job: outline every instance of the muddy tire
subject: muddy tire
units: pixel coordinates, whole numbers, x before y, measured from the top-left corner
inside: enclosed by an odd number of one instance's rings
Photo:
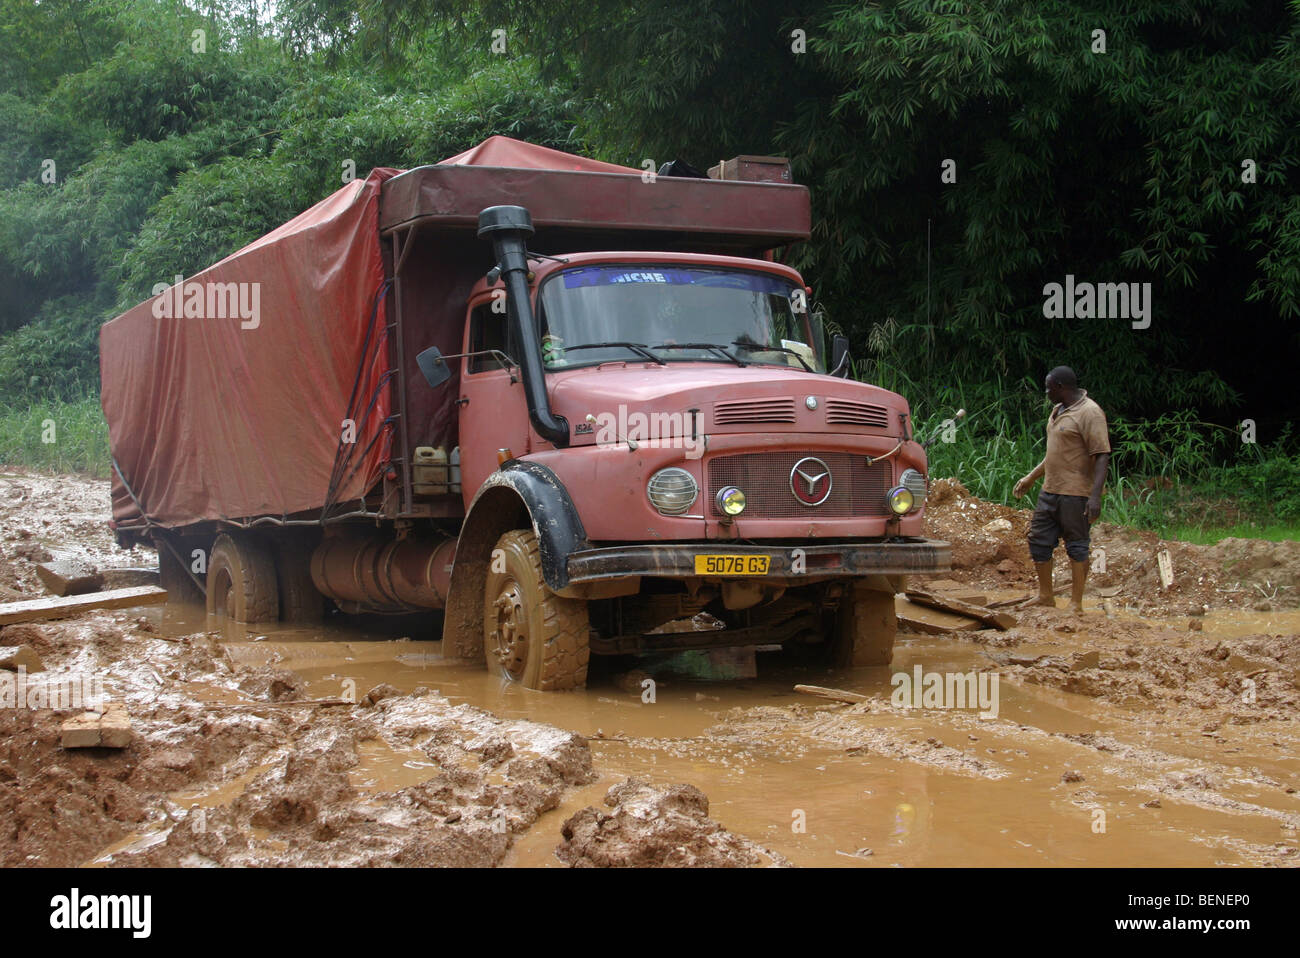
[[[890,665],[897,628],[894,591],[871,588],[864,582],[854,582],[847,590],[834,619],[832,639],[832,665],[838,668],[879,666]]]
[[[586,601],[557,596],[547,588],[543,576],[537,539],[531,529],[506,532],[498,541],[494,558],[487,575],[484,596],[484,658],[490,671],[537,690],[555,691],[585,687],[589,657],[589,615]]]
[[[279,615],[282,621],[300,623],[316,623],[323,618],[325,607],[325,597],[317,590],[311,575],[311,557],[314,550],[310,543],[290,541],[279,543],[275,551],[276,567],[279,589]]]
[[[279,614],[278,582],[273,554],[265,544],[251,537],[222,534],[217,537],[208,561],[207,582],[207,612],[243,623],[276,622]]]

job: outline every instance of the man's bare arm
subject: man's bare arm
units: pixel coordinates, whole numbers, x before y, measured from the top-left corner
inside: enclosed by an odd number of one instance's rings
[[[1031,485],[1045,474],[1045,458],[1027,475],[1018,481],[1013,488],[1013,495],[1017,497],[1024,496]]]
[[[1088,522],[1092,523],[1099,517],[1101,509],[1101,497],[1107,473],[1110,454],[1106,453],[1094,455],[1094,471],[1092,492],[1088,502],[1087,509]]]

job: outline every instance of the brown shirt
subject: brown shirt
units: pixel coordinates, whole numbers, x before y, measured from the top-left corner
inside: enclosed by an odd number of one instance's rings
[[[1093,456],[1110,452],[1107,423],[1104,413],[1097,403],[1088,398],[1085,390],[1080,390],[1081,397],[1069,407],[1059,404],[1052,411],[1047,426],[1047,443],[1043,491],[1052,494],[1091,497],[1093,482]]]

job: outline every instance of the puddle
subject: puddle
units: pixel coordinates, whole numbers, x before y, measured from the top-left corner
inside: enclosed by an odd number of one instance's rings
[[[368,791],[390,791],[420,784],[436,776],[441,770],[439,765],[431,761],[422,750],[412,747],[400,748],[380,739],[372,739],[358,743],[357,750],[359,764],[348,771],[350,782],[356,788]]]
[[[585,693],[531,693],[469,664],[442,662],[437,643],[328,628],[310,636],[301,630],[275,630],[226,643],[234,662],[270,662],[299,673],[313,698],[337,696],[349,681],[360,695],[384,681],[407,693],[422,686],[506,718],[529,719],[576,731],[589,738],[599,782],[574,791],[516,842],[507,863],[558,867],[554,854],[562,822],[586,804],[601,807],[606,789],[631,775],[659,784],[692,783],[709,797],[711,818],[804,866],[850,867],[1081,864],[1180,866],[1248,863],[1238,843],[1266,845],[1286,839],[1281,820],[1230,809],[1206,809],[1163,796],[1160,809],[1140,807],[1158,794],[1152,784],[1181,763],[1194,767],[1201,744],[1152,729],[1142,743],[1168,767],[1115,757],[1064,737],[1106,733],[1130,741],[1132,717],[1094,699],[1052,689],[1001,682],[999,718],[981,722],[972,711],[887,712],[846,718],[906,750],[933,740],[998,770],[995,780],[917,757],[882,754],[871,746],[853,751],[816,733],[815,720],[843,710],[792,690],[797,681],[851,690],[888,702],[893,688],[886,669],[834,672],[785,666],[779,656],[759,655],[759,679],[722,682],[659,676],[652,704],[597,671]],[[438,773],[421,752],[372,741],[360,745],[363,761],[350,775],[360,789],[389,790],[419,783]],[[892,669],[963,672],[988,666],[979,646],[926,637],[902,639]],[[715,730],[734,711],[765,706],[798,706],[814,723],[719,735]],[[1079,781],[1061,781],[1067,771]]]
[[[555,694],[535,693],[494,677],[473,664],[443,661],[437,643],[388,623],[380,629],[338,627],[225,630],[222,640],[235,664],[273,664],[300,674],[310,697],[360,696],[382,682],[408,693],[422,686],[506,718],[528,719],[576,731],[589,738],[599,782],[574,791],[515,843],[506,864],[553,867],[562,821],[586,805],[601,807],[606,790],[631,775],[659,784],[691,783],[709,796],[711,816],[732,831],[752,838],[799,864],[834,867],[1094,865],[1173,866],[1249,864],[1246,847],[1296,841],[1284,822],[1300,813],[1300,802],[1279,801],[1278,790],[1247,781],[1218,790],[1224,806],[1210,809],[1156,791],[1165,772],[1203,761],[1204,743],[1176,730],[1139,729],[1140,753],[1121,755],[1082,744],[1069,736],[1111,736],[1131,744],[1141,713],[1043,686],[1000,682],[998,718],[982,722],[973,710],[890,711],[890,670],[833,671],[789,665],[780,655],[759,654],[758,678],[722,682],[659,674],[653,704],[617,686],[610,671],[596,668],[587,691]],[[356,787],[379,793],[419,784],[439,772],[422,751],[372,739],[359,745],[360,764],[348,773]],[[936,637],[908,638],[900,640],[892,670],[909,672],[919,662],[928,671],[963,672],[990,666],[979,644]],[[1299,613],[1207,615],[1205,631],[1300,631]],[[883,709],[850,716],[840,706],[792,692],[796,683],[831,686],[873,696]],[[772,706],[799,706],[798,720],[754,725],[746,720]],[[1265,813],[1243,811],[1232,803],[1272,805]],[[1081,647],[1089,640],[1086,625],[1074,638]],[[194,800],[217,801],[223,797],[208,793]],[[1142,807],[1159,794],[1160,807]]]
[[[1285,635],[1300,635],[1300,609],[1267,612],[1245,611],[1214,611],[1206,614],[1202,619],[1204,632],[1225,638],[1235,638],[1252,634]]]
[[[269,759],[241,774],[217,785],[209,787],[197,787],[173,792],[170,796],[171,800],[183,808],[199,807],[205,809],[210,809],[228,805],[244,792],[248,784],[265,772],[276,766],[284,753],[277,753]]]

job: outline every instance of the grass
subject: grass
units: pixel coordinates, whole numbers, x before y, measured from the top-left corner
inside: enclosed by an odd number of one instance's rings
[[[75,401],[38,401],[25,406],[11,407],[0,406],[0,463],[63,473],[82,473],[105,479],[110,473],[108,431],[97,395]]]
[[[1229,491],[1231,484],[1226,479],[1217,484],[1213,478],[1192,485],[1176,484],[1171,489],[1146,495],[1143,499],[1130,501],[1123,508],[1129,515],[1128,525],[1154,531],[1163,538],[1210,544],[1227,537],[1251,538],[1278,541],[1286,539],[1300,540],[1300,518],[1280,515],[1274,511],[1274,502],[1244,498]]]
[[[1300,460],[1295,439],[1285,432],[1269,446],[1240,444],[1238,433],[1200,420],[1190,411],[1173,411],[1154,420],[1135,421],[1113,416],[1110,422],[1113,449],[1101,520],[1155,532],[1163,538],[1210,544],[1230,536],[1275,540],[1300,539]],[[949,387],[932,396],[911,396],[918,440],[940,435],[929,448],[930,475],[955,477],[979,498],[1020,508],[1032,507],[1035,494],[1018,500],[1011,495],[1014,483],[1041,462],[1045,451],[1044,423],[1048,409],[1041,396],[1024,387],[1002,391],[1001,384],[988,384],[963,393]],[[969,410],[965,419],[945,431],[943,427],[959,407]]]
[[[1167,538],[1207,545],[1213,544],[1228,537],[1269,540],[1267,541],[1300,540],[1300,523],[1276,523],[1262,526],[1256,523],[1241,523],[1231,526],[1180,525],[1172,527]]]

